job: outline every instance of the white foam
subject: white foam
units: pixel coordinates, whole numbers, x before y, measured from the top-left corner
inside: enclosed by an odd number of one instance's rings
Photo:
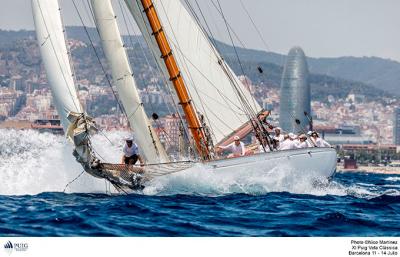
[[[72,148],[64,137],[46,133],[42,134],[31,130],[22,131],[10,130],[0,130],[0,195],[23,195],[28,194],[32,195],[44,192],[62,192],[67,184],[83,171],[81,166],[77,163],[72,155]],[[75,192],[105,192],[105,182],[85,173],[68,187],[66,192],[70,193]],[[116,156],[110,155],[112,160]],[[108,145],[104,141],[102,145]]]
[[[299,194],[328,195],[326,194],[342,195],[346,195],[346,189],[335,183],[331,184],[324,178],[319,179],[317,185],[313,172],[300,176],[289,167],[283,165],[267,173],[262,170],[255,171],[247,170],[236,170],[228,175],[225,173],[218,173],[218,171],[207,170],[204,166],[199,164],[192,169],[166,176],[156,178],[149,183],[144,190],[144,194],[152,195],[196,194],[201,195],[216,196],[235,193],[240,193],[256,195],[260,195],[272,192],[287,192]]]
[[[393,177],[389,177],[384,180],[388,181],[392,181],[395,182],[400,181],[400,176],[397,176]]]
[[[254,195],[260,195],[272,192],[287,192],[299,194],[324,195],[351,195],[359,197],[374,197],[379,195],[375,186],[367,184],[354,184],[348,187],[336,182],[328,183],[325,178],[320,178],[319,183],[315,184],[315,174],[311,171],[306,174],[299,174],[284,164],[269,172],[258,170],[236,170],[231,173],[218,173],[217,171],[207,170],[204,165],[199,164],[191,169],[181,172],[157,178],[148,183],[143,193],[147,195],[172,195],[179,194],[217,196],[238,193],[242,193]],[[36,194],[44,192],[62,192],[67,184],[83,171],[81,167],[72,156],[72,148],[64,137],[50,134],[43,134],[33,131],[0,130],[0,195],[13,195]],[[107,138],[101,135],[96,135],[92,140],[97,153],[108,162],[119,162],[123,140],[126,136],[127,132],[107,132]],[[106,186],[104,180],[94,178],[85,173],[69,186],[66,192],[71,193],[106,192]],[[398,177],[391,177],[386,180],[397,181]],[[393,191],[389,194],[398,194],[398,190]]]

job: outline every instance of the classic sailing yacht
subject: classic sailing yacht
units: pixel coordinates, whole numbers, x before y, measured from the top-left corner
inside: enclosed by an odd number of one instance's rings
[[[140,99],[135,81],[119,31],[114,11],[110,0],[91,0],[91,8],[101,41],[105,56],[112,73],[112,85],[118,90],[118,96],[147,164],[143,167],[104,163],[98,159],[92,146],[90,138],[97,130],[92,118],[85,113],[79,102],[75,88],[58,2],[53,0],[32,0],[32,5],[38,41],[49,83],[52,89],[55,104],[67,136],[74,145],[74,155],[88,173],[96,177],[107,179],[118,189],[123,190],[140,188],[149,180],[155,177],[186,170],[199,163],[206,168],[205,172],[232,173],[245,169],[269,172],[280,165],[285,165],[293,168],[295,177],[312,171],[316,178],[327,178],[334,174],[336,166],[336,150],[329,148],[313,148],[283,151],[277,151],[227,159],[219,159],[214,151],[215,146],[229,142],[234,135],[245,126],[249,127],[264,148],[271,148],[271,142],[268,132],[262,121],[266,114],[220,55],[196,17],[178,0],[124,0],[153,55],[157,57],[157,63],[165,77],[170,78],[166,86],[175,91],[182,113],[182,123],[190,133],[188,138],[196,153],[190,161],[172,162],[168,157],[146,114]]]

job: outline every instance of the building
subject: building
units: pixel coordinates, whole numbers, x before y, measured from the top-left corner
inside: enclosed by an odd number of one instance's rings
[[[394,112],[393,130],[393,143],[396,145],[400,145],[400,108],[396,108]]]
[[[289,51],[283,73],[281,82],[280,101],[280,125],[284,131],[298,133],[309,129],[309,120],[303,112],[307,112],[311,116],[311,100],[309,80],[308,79],[309,73],[305,55],[303,51],[300,47],[294,47]],[[300,122],[300,125],[296,123],[297,118]]]
[[[162,130],[160,130],[161,134],[159,134],[159,137],[165,139],[164,144],[165,142],[166,148],[177,146],[179,141],[180,133],[180,127],[181,121],[178,116],[179,115],[172,114],[174,115],[168,115],[159,119],[159,124],[162,128]]]
[[[358,126],[342,125],[337,128],[333,127],[323,126],[315,126],[315,130],[319,132],[322,138],[323,138],[333,145],[354,145],[352,144],[361,145],[366,145],[374,143],[371,137],[363,135],[361,133],[360,127]]]

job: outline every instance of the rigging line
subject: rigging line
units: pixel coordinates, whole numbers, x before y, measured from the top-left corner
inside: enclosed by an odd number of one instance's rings
[[[245,44],[240,38],[231,25],[228,22],[228,25],[229,27],[236,39],[242,47],[247,48]],[[198,4],[197,0],[195,0],[196,3],[200,12],[203,17],[203,19],[208,27],[209,27],[204,15],[199,4]],[[214,0],[210,0],[214,6],[215,8],[219,13],[221,16],[221,13],[219,9],[218,9],[213,1]],[[213,37],[214,39],[214,44],[217,49],[217,45],[216,40],[212,34],[211,32],[212,39]]]
[[[97,27],[95,23],[94,13],[93,12],[89,3],[89,0],[87,0],[86,3],[90,11],[90,12],[88,11],[86,6],[84,2],[83,4],[89,19],[95,25],[99,38],[100,36],[100,35]],[[96,127],[101,134],[113,145],[113,144],[111,141],[101,129],[96,126]],[[117,102],[117,106],[119,106],[122,112],[126,115],[124,111],[119,104],[118,99],[115,94],[111,85],[111,89]],[[83,20],[81,19],[83,25],[85,28],[86,33],[93,48],[94,48],[92,41],[89,36],[86,29],[85,24],[83,24]],[[99,61],[100,63],[100,65],[102,65],[101,61]],[[106,75],[105,74],[106,79],[108,79]],[[105,159],[100,156],[103,160]],[[95,51],[96,54],[96,50],[94,49]],[[78,14],[79,16],[79,11]],[[103,71],[104,73],[104,68]],[[75,6],[76,8],[76,5]]]
[[[129,125],[129,120],[128,120],[126,112],[124,108],[122,108],[121,104],[115,93],[113,89],[113,87],[110,83],[109,79],[106,73],[104,73],[104,69],[103,68],[103,72],[109,84],[115,99],[116,99],[117,103],[116,114],[119,115],[118,112],[118,108],[119,108],[127,120],[127,121]],[[96,23],[94,12],[89,1],[91,0],[86,0],[87,7],[89,10],[90,11],[86,13],[90,13],[89,18],[91,22],[93,22],[95,28],[96,28],[97,35],[100,39],[100,33]],[[103,132],[102,134],[108,139],[106,135]],[[101,61],[99,61],[100,65],[103,66]],[[93,48],[95,47],[92,44]],[[102,51],[104,50],[101,47]],[[85,4],[85,8],[86,10],[86,6]],[[103,53],[104,55],[104,52]]]
[[[153,47],[149,47],[153,57],[157,65],[157,66],[163,77],[165,82],[166,88],[168,88],[172,100],[178,115],[180,119],[182,126],[184,129],[184,133],[188,141],[190,142],[190,139],[193,139],[191,135],[188,130],[188,126],[185,126],[184,120],[181,113],[181,108],[178,108],[178,104],[177,104],[173,95],[171,86],[166,77],[166,75],[163,70],[155,52],[155,48],[154,50]],[[144,27],[147,33],[148,37],[147,39],[144,35],[144,38],[147,42],[148,46],[152,46],[153,45],[152,36],[150,32],[144,16],[145,15],[140,4],[139,4],[138,0],[135,1],[138,10],[140,10],[141,17],[143,21]],[[195,151],[195,157],[199,157],[197,152]]]
[[[194,10],[194,9],[188,0],[185,0],[186,4],[187,4],[190,11],[197,22],[198,25],[200,29],[209,40],[207,40],[210,44],[210,46],[215,55],[216,58],[219,59],[219,55],[217,54],[215,50],[217,47],[214,37],[208,24],[205,18],[197,1],[195,1],[199,9],[205,23],[209,32],[209,35],[202,25],[198,16]],[[198,71],[200,75],[204,77],[210,84],[212,86],[216,89],[218,93],[227,105],[230,106],[228,102],[226,100],[230,101],[230,102],[240,110],[240,108],[221,92],[196,66],[191,62],[189,58],[186,57],[179,47],[178,49],[186,60]],[[199,94],[198,94],[196,85],[195,84],[193,85],[199,97],[200,100],[201,98]],[[237,119],[240,120],[236,113],[234,112]],[[208,123],[211,124],[207,114]],[[211,38],[212,42],[209,41]]]
[[[125,12],[123,8],[120,0],[119,2],[118,0],[119,5],[128,34],[129,40],[131,44],[132,50],[135,54],[137,52],[135,51],[134,50],[134,45],[132,39],[132,38],[125,14]],[[137,42],[141,48],[143,55],[144,59],[145,59],[148,66],[151,72],[153,77],[156,77],[153,68],[152,68],[148,59],[145,53],[144,54],[144,50],[138,39],[137,37]],[[163,95],[164,94],[161,94],[164,101],[165,102],[169,113],[172,114],[172,113]],[[155,113],[155,108],[152,102],[150,100],[149,102],[153,113]],[[160,128],[160,122],[156,120],[153,119],[158,128],[159,126]],[[148,86],[147,88],[146,86],[146,90],[149,95],[149,93]],[[157,84],[157,89],[159,89],[158,85]],[[126,51],[128,56],[128,51]]]
[[[225,17],[222,11],[222,7],[220,5],[218,0],[218,3],[220,7],[218,8],[215,3],[211,0],[211,2],[215,8],[221,16],[222,17],[226,27],[236,54],[242,71],[243,75],[245,75],[243,68],[241,64],[239,56],[238,56],[236,47],[233,40],[230,32],[232,31],[237,38],[240,44],[241,43],[244,47],[244,44],[236,34],[233,29],[225,18]],[[230,77],[232,85],[234,86],[236,90],[242,94],[243,94],[241,87],[238,83],[233,77],[232,72],[229,68],[225,67],[221,68],[227,73],[228,77]],[[253,104],[255,104],[255,100],[253,96],[250,93],[250,97],[253,99]],[[221,61],[222,62],[224,62],[223,57]]]
[[[118,104],[121,110],[124,114],[126,118],[128,117],[125,110],[122,106],[118,98],[110,80],[105,69],[105,68],[102,63],[99,55],[95,47],[92,39],[91,38],[87,28],[78,9],[76,5],[75,0],[72,0],[72,2],[78,15],[81,22],[83,26],[90,43],[97,59],[100,65],[105,77]],[[96,25],[96,29],[99,36],[100,35],[98,29]]]
[[[89,149],[95,153],[97,155],[104,161],[106,161],[105,158],[101,157],[103,156],[101,155],[94,149],[92,141],[92,136],[88,133],[87,133],[88,141],[88,145]],[[89,131],[85,131],[87,132]]]
[[[139,104],[138,104],[134,111],[133,111],[131,115],[128,116],[128,119],[130,119],[140,108],[141,107],[144,105],[141,103]]]
[[[225,18],[224,20],[226,25],[230,28],[237,39],[242,46],[246,48],[245,44],[241,41],[239,37],[235,32],[233,28],[231,27],[229,23],[228,24]],[[264,131],[265,129],[264,127],[258,119],[258,117],[256,120],[258,123],[257,127],[261,128],[268,137],[268,131]],[[223,16],[222,9],[222,7],[220,11],[219,9],[212,0],[211,1],[214,6],[216,10],[217,9],[219,13]],[[251,123],[252,125],[254,130],[256,131],[256,127],[252,121]],[[258,115],[254,113],[253,113],[253,115]],[[253,104],[254,102],[254,97],[253,99]]]
[[[237,81],[235,79],[232,75],[228,68],[222,66],[223,60],[220,56],[218,52],[216,50],[216,46],[213,46],[212,42],[208,41],[209,42],[211,47],[214,52],[215,56],[221,61],[220,65],[222,69],[230,80],[233,88],[236,89],[236,96],[238,97],[239,102],[242,102],[242,104],[245,109],[249,109],[250,108],[251,109],[246,111],[250,114],[252,113],[252,112],[250,105],[246,106],[246,101],[244,97],[238,92],[237,91],[241,91],[234,87],[239,87],[240,89],[240,85],[237,85]],[[207,35],[206,31],[201,24],[201,23],[198,18],[197,18],[197,22],[199,26],[202,30],[205,35]],[[196,13],[191,13],[194,17],[198,17]],[[208,23],[207,22],[204,18],[206,25],[208,25]],[[251,120],[252,118],[249,116],[247,117]],[[189,9],[193,12],[193,8]],[[254,117],[257,114],[253,113]],[[189,5],[190,7],[190,3],[188,3]],[[198,4],[199,9],[200,8],[201,9]],[[243,94],[243,90],[241,93]],[[211,37],[212,39],[212,34]],[[253,100],[254,102],[254,97]]]
[[[222,62],[223,64],[223,59],[220,55],[216,50],[216,46],[213,46],[212,42],[208,41],[218,60],[219,58],[220,62],[220,65],[222,69],[226,74],[229,79],[230,79],[232,87],[237,91],[236,94],[238,98],[239,102],[242,102],[243,107],[248,109],[251,106],[246,106],[245,102],[243,102],[244,98],[240,95],[240,93],[243,94],[243,92],[240,87],[240,86],[234,77],[229,73],[232,73],[229,68],[223,67]],[[202,30],[205,35],[207,35],[207,33],[199,21],[197,21],[199,26]],[[249,114],[253,112],[250,110],[248,110]],[[229,25],[225,19],[225,24],[228,25]],[[221,14],[222,8],[221,11],[219,11]],[[254,103],[254,99],[253,97],[253,101]],[[218,9],[217,7],[214,8]],[[196,14],[193,15],[196,16]],[[206,21],[205,21],[206,23],[208,22]],[[255,113],[252,114],[255,115]]]
[[[192,85],[195,85],[193,78],[190,72],[189,73],[189,68],[187,64],[182,58],[181,56],[177,56],[184,65],[183,65],[186,72],[185,73],[192,84]],[[179,49],[181,48],[178,41],[175,33],[172,29],[172,25],[170,20],[167,15],[165,15],[167,18],[168,23],[171,28],[172,34],[177,44],[177,47],[175,48]],[[204,104],[200,97],[199,96],[201,106],[203,110],[205,117],[209,120],[206,113],[205,114]],[[164,5],[161,0],[160,3],[165,14],[166,13],[167,13]],[[192,97],[190,91],[188,90],[189,97],[192,99]],[[198,95],[196,87],[194,86],[194,88],[197,94]],[[169,37],[166,32],[165,35],[166,35],[168,39]],[[170,42],[171,42],[171,40],[167,40]],[[194,101],[193,104],[195,105]],[[181,69],[183,68],[181,67],[180,67]]]
[[[62,8],[60,7],[59,9],[60,13],[61,23],[63,27],[63,31],[65,39],[64,38],[67,49],[67,53],[70,67],[71,67],[72,74],[74,83],[74,87],[76,91],[77,93],[78,91],[78,86],[76,82],[78,81],[78,76],[75,70],[75,66],[73,61],[72,52],[71,48],[68,43],[68,37],[66,28],[64,25],[63,15],[61,15]],[[78,100],[79,102],[79,97]]]
[[[83,5],[87,15],[90,22],[94,22],[93,23],[95,27],[98,32],[97,27],[95,23],[94,14],[92,11],[89,1],[90,0],[87,0],[85,5],[85,2],[83,2]],[[95,124],[96,129],[97,129],[102,136],[108,141],[109,141],[111,145],[115,146],[115,145],[104,132],[101,128],[96,125],[98,124]],[[99,155],[101,159],[102,158],[104,161],[104,158]],[[98,154],[97,151],[96,153]],[[117,106],[118,108],[118,105]],[[94,152],[94,149],[93,150]]]
[[[224,125],[230,130],[233,131],[235,131],[235,129],[231,127],[222,119],[221,119],[219,115],[214,112],[211,108],[207,107],[212,114]],[[219,132],[225,136],[227,135],[221,130],[217,127],[216,128]],[[229,136],[229,133],[228,134]]]
[[[239,89],[236,89],[238,98],[241,100],[245,108],[247,108],[248,113],[246,114],[248,117],[248,118],[253,126],[253,128],[255,132],[257,131],[257,127],[253,124],[253,120],[257,120],[260,124],[260,122],[257,115],[253,110],[245,98],[243,94],[240,93]],[[228,77],[232,80],[234,79],[233,77],[234,75],[230,72],[229,71],[229,67],[225,67],[226,64],[223,62],[222,64],[224,68],[225,69],[223,69]],[[261,125],[262,127],[262,124]]]
[[[156,67],[161,76],[164,81],[165,85],[168,90],[169,93],[173,100],[173,102],[175,105],[176,111],[180,110],[179,109],[175,101],[172,96],[173,95],[171,89],[169,85],[170,85],[166,76],[162,70],[161,66],[159,64],[158,60],[154,51],[151,46],[151,34],[149,31],[147,26],[146,25],[146,20],[145,20],[143,12],[141,12],[141,16],[144,23],[144,27],[150,39],[150,43],[148,40],[144,35],[142,35],[144,39],[149,47],[149,51],[151,54],[156,65]],[[139,41],[138,39],[139,44],[142,49],[143,53],[145,53],[143,45]],[[136,3],[139,11],[141,8],[138,3],[137,0]],[[132,21],[128,19],[128,22],[129,20],[131,26],[133,27]],[[146,58],[147,62],[149,60]],[[146,55],[144,54],[145,57],[147,57]]]
[[[68,85],[67,79],[65,73],[64,75],[64,70],[59,59],[51,36],[45,19],[44,16],[43,11],[39,2],[38,0],[37,2],[45,28],[48,35],[47,39],[46,37],[46,42],[48,38],[52,47],[53,52],[57,60],[58,65],[60,69],[63,79],[70,95],[73,103],[75,107],[78,111],[81,111],[80,104],[81,103],[75,103],[75,100],[73,94],[70,89]]]
[[[246,115],[246,112],[242,110],[241,110],[242,112],[235,111],[228,103],[228,106],[225,106],[226,103],[223,103],[219,101],[215,98],[211,96],[205,92],[201,90],[199,90],[203,95],[207,97],[214,102],[220,106],[220,108],[224,108],[231,111],[235,115],[238,120],[241,120],[238,115]]]
[[[178,105],[177,105],[172,92],[170,85],[162,68],[159,63],[157,58],[157,54],[153,51],[155,51],[152,46],[151,35],[148,28],[146,24],[146,19],[143,12],[140,12],[140,17],[142,18],[144,26],[145,31],[147,32],[148,38],[146,36],[142,35],[148,46],[149,46],[149,50],[158,70],[159,73],[165,84],[165,86],[172,100],[175,110],[179,116],[181,121],[183,121],[183,119],[179,111]],[[149,62],[146,55],[145,54],[144,48],[141,42],[138,39],[138,42],[147,61],[149,64]],[[138,2],[139,1],[135,1],[138,10],[141,10],[142,8]],[[128,22],[129,20],[131,26],[133,27],[132,21],[128,19]]]
[[[136,40],[140,48],[141,48],[142,54],[151,72],[153,77],[155,78],[157,77],[155,72],[150,64],[150,62],[146,55],[145,50],[136,33],[132,32],[136,35]],[[164,94],[161,93],[161,96],[167,108],[169,114],[171,115],[173,114],[171,110],[170,105],[167,100]],[[160,120],[155,120],[153,119],[158,128],[162,129]],[[160,87],[158,83],[156,83],[156,88],[160,91],[158,92],[163,92]],[[163,81],[164,79],[164,83],[167,83],[161,71],[161,77]],[[154,113],[155,108],[150,100],[151,107]],[[130,24],[133,29],[133,25],[131,21],[131,20],[127,19]],[[122,12],[124,16],[124,9],[123,11],[121,4],[120,6]],[[149,95],[149,90],[146,86],[146,91]],[[131,39],[132,50],[133,48],[133,43]],[[158,69],[159,68],[156,62],[156,69]],[[127,25],[126,26],[129,34],[129,29]],[[169,94],[172,98],[172,96],[169,90]],[[167,91],[168,93],[168,88]]]
[[[190,3],[186,2],[188,4],[190,11],[191,9],[192,14],[196,20],[200,28],[203,32],[205,34],[207,34],[206,30],[202,27],[201,23],[198,18],[198,17],[191,7]],[[214,52],[216,51],[214,50],[216,49],[212,47],[212,43],[209,41]],[[243,99],[242,97],[242,101],[243,103]],[[216,55],[217,57],[218,55],[216,54],[215,52]]]
[[[172,141],[173,143],[172,139],[172,136],[168,133],[166,132],[164,128],[160,127],[162,128],[160,128],[166,137],[166,144],[167,142],[168,146],[172,146]]]
[[[240,110],[244,111],[246,111],[240,108],[242,107],[239,106],[234,102],[222,93],[220,89],[214,84],[209,79],[204,73],[202,73],[200,69],[190,61],[190,59],[186,57],[182,51],[178,48],[177,49],[185,59],[186,60],[194,67],[205,80],[216,90],[221,97],[221,98],[226,99],[225,103],[229,105],[227,101],[229,101],[229,102]]]
[[[247,9],[243,3],[242,0],[239,0],[240,3],[245,12],[253,25],[264,45],[266,48],[266,50],[270,52],[270,49],[263,37],[260,30],[259,29],[255,23]]]
[[[74,182],[85,173],[85,170],[83,170],[80,174],[71,181],[67,183],[63,191],[63,193],[65,193],[68,186],[69,186]]]
[[[105,178],[105,179],[111,183],[118,192],[122,191],[124,193],[127,195],[128,195],[128,192],[126,191],[120,186],[114,182],[110,180]]]
[[[145,36],[144,38],[149,46],[152,46],[152,47],[150,47],[151,53],[156,63],[159,70],[160,70],[163,77],[164,78],[166,87],[169,91],[172,100],[180,120],[181,124],[184,129],[184,135],[189,143],[193,148],[195,147],[191,144],[194,142],[193,139],[192,135],[189,133],[188,128],[184,122],[181,112],[182,111],[178,106],[173,95],[171,87],[170,82],[167,81],[166,76],[157,57],[156,50],[154,50],[158,48],[153,47],[152,34],[149,31],[144,12],[142,12],[142,8],[138,1],[138,0],[135,1],[135,2],[137,6],[137,9],[141,11],[140,13],[140,17],[142,18],[145,30],[146,33],[147,31],[147,37]],[[194,157],[199,158],[198,152],[194,151]]]
[[[94,14],[92,10],[89,2],[91,0],[86,0],[86,4],[84,3],[83,3],[86,14],[88,16],[90,23],[93,23],[94,27],[96,27],[97,29],[94,17]]]
[[[187,62],[184,60],[188,59],[182,53],[182,56],[178,55],[178,57],[184,65],[184,69],[186,70],[186,74],[192,84],[196,94],[197,94],[200,101],[201,108],[203,109],[203,116],[206,118],[210,128],[211,133],[214,134],[214,133],[211,128],[210,125],[211,124],[209,116],[205,110],[205,106],[204,102],[200,96],[197,89],[196,84],[193,79],[192,75],[189,71],[189,67]],[[175,38],[176,44],[175,48],[179,50],[179,52],[182,52],[178,41],[175,33],[172,29],[172,25],[170,20],[166,14],[166,16],[167,20],[172,32],[172,36]],[[160,3],[163,9],[164,13],[167,13],[164,5],[161,0],[161,2]],[[192,97],[189,89],[188,93],[191,99],[192,99]],[[193,102],[193,103],[196,108],[196,103]],[[199,31],[202,31],[201,27]],[[168,36],[167,33],[166,36]],[[201,126],[203,126],[202,123]]]
[[[222,9],[222,7],[219,0],[216,0],[218,4],[220,10],[224,21],[227,29],[228,34],[235,52],[235,54],[236,56],[241,69],[243,75],[244,74],[246,76],[245,72],[238,53],[237,50],[237,49],[231,34],[227,21]],[[251,97],[253,101],[254,106],[256,106],[256,103],[254,97]],[[242,92],[241,92],[242,94],[244,93]],[[249,83],[245,83],[247,84]],[[246,85],[248,86],[250,85]],[[240,87],[239,88],[240,90]]]
[[[215,18],[213,14],[213,10],[209,4],[209,2],[208,1],[204,1],[205,4],[207,8],[208,9],[204,12],[209,14],[212,20],[212,24],[214,24],[214,34],[218,35],[217,36],[216,38],[223,38],[220,28],[216,24],[218,23],[216,18]],[[216,7],[215,9],[217,9]]]
[[[204,22],[208,31],[208,33],[206,30],[206,35],[210,35],[209,38],[213,43],[216,48],[217,46],[216,41],[214,36],[209,26],[197,1],[195,0],[196,5],[200,12],[200,16],[201,15]],[[190,12],[191,12],[195,19],[197,19],[199,25],[199,27],[201,23],[199,18],[197,14],[192,6],[189,1],[190,0],[185,0],[186,3],[189,8]]]
[[[256,126],[253,121],[257,119],[257,115],[252,109],[247,101],[247,99],[245,99],[244,95],[240,93],[240,89],[237,89],[236,87],[238,98],[240,99],[247,110],[247,116],[250,121],[252,126],[253,126],[253,130],[257,133],[258,130],[257,129],[259,126],[260,125]],[[230,71],[229,73],[229,68],[228,66],[227,68],[225,63],[221,64],[224,65],[224,70],[229,78],[233,80],[234,79],[233,76],[234,76]],[[252,116],[254,117],[251,117]]]
[[[233,33],[233,35],[239,43],[243,48],[247,48],[245,43],[242,41],[234,29],[227,20],[227,25],[232,33]],[[211,4],[213,5],[215,9],[219,14],[222,18],[222,13],[214,2],[214,0],[210,0]],[[218,29],[218,26],[215,26],[218,31],[218,34],[222,34],[221,33]],[[211,10],[210,6],[208,4],[207,7]],[[206,24],[207,24],[207,22],[204,17],[204,19]],[[216,45],[215,47],[217,48]],[[198,0],[194,0],[196,1]],[[200,6],[199,8],[201,8]],[[221,36],[220,38],[222,38]]]

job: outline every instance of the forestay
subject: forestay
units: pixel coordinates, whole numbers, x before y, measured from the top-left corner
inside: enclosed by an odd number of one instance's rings
[[[146,114],[139,95],[135,81],[121,37],[117,23],[115,14],[110,0],[92,0],[91,3],[95,20],[100,36],[104,52],[112,73],[112,82],[116,87],[118,91],[118,96],[124,108],[131,127],[135,135],[135,140],[148,163],[168,162],[168,158],[165,151]]]
[[[69,62],[68,52],[66,47],[65,40],[58,1],[50,0],[32,0],[32,7],[37,38],[40,48],[41,54],[46,72],[48,81],[53,95],[53,99],[64,129],[66,132],[70,123],[67,119],[69,112],[82,113],[82,108],[79,102],[74,85],[73,76]]]
[[[164,30],[180,68],[197,111],[205,115],[207,123],[211,128],[215,142],[218,142],[249,120],[248,114],[242,104],[239,95],[251,106],[254,112],[261,112],[261,107],[257,104],[248,91],[221,57],[209,40],[207,36],[201,28],[179,0],[153,0]],[[131,1],[125,0],[125,1],[145,39],[150,48],[156,56],[160,56],[160,52],[154,39],[145,16],[143,13],[143,8],[140,0],[135,0]],[[162,67],[165,76],[168,77],[167,73],[161,58],[157,58],[159,66]]]

